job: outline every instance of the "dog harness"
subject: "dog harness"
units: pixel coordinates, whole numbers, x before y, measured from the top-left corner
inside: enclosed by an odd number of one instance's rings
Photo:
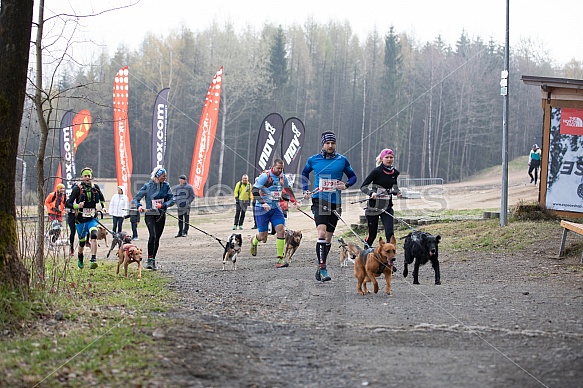
[[[132,248],[137,248],[137,246],[133,244],[129,244],[131,245],[123,246],[124,253],[128,254],[129,250]]]

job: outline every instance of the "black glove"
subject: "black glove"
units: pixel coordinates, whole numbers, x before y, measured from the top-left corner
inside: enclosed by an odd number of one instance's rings
[[[238,203],[239,205],[239,199],[237,198],[235,200],[237,205]]]

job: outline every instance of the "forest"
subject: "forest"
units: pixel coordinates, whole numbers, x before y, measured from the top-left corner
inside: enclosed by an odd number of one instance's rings
[[[462,30],[453,47],[443,42],[439,34],[432,42],[419,42],[398,31],[374,31],[363,41],[354,34],[348,22],[320,24],[308,20],[304,25],[293,25],[287,28],[266,24],[258,31],[250,29],[237,33],[231,24],[217,25],[196,32],[182,26],[165,36],[146,35],[138,49],[130,50],[121,44],[111,57],[106,48],[86,63],[63,58],[47,96],[58,95],[55,112],[49,121],[49,138],[46,151],[45,188],[51,190],[59,158],[58,132],[62,115],[69,110],[77,112],[88,108],[94,120],[88,136],[76,151],[76,169],[89,165],[98,179],[115,177],[112,89],[115,75],[122,66],[129,66],[129,126],[134,177],[148,177],[151,171],[152,114],[155,97],[162,88],[169,88],[168,139],[165,164],[171,184],[176,184],[179,175],[189,173],[200,116],[209,85],[220,66],[224,67],[219,119],[205,193],[228,191],[243,174],[258,175],[253,166],[257,134],[263,118],[274,111],[285,118],[297,117],[305,124],[306,137],[299,164],[320,149],[320,133],[332,129],[338,137],[337,151],[348,157],[361,182],[375,164],[375,157],[384,148],[392,148],[396,153],[395,164],[402,175],[412,178],[442,178],[445,182],[460,181],[485,168],[502,163],[503,98],[500,94],[500,79],[504,64],[504,43],[472,37]],[[566,64],[558,65],[530,41],[524,41],[517,47],[510,47],[508,132],[509,136],[509,160],[527,154],[533,143],[541,142],[542,116],[540,90],[521,82],[521,75],[583,78],[582,64],[574,59]],[[26,101],[18,153],[28,164],[25,191],[33,191],[37,181],[34,171],[40,131],[34,103]],[[24,177],[19,166],[16,181]]]

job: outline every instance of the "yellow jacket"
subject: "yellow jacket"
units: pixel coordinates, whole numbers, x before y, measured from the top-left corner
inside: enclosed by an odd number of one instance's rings
[[[253,199],[253,196],[251,191],[252,185],[249,183],[245,184],[241,181],[239,181],[236,185],[234,190],[234,194],[235,198],[241,201],[249,201]]]

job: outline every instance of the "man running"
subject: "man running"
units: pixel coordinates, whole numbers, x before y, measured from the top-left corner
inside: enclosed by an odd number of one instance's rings
[[[331,247],[331,240],[339,218],[334,212],[335,210],[340,215],[342,211],[341,206],[341,191],[345,190],[356,183],[357,177],[347,158],[340,154],[336,153],[336,135],[330,131],[325,131],[321,137],[321,152],[309,157],[302,172],[302,184],[304,192],[304,198],[309,198],[308,186],[310,177],[310,172],[314,170],[314,189],[312,199],[312,211],[314,215],[318,236],[316,244],[316,253],[318,261],[318,267],[315,275],[316,281],[330,281],[331,277],[327,274],[326,259]],[[345,183],[341,180],[344,174],[348,179]]]
[[[280,159],[275,159],[271,169],[261,174],[257,179],[252,189],[253,196],[256,200],[255,218],[257,225],[258,234],[251,239],[251,243],[250,252],[252,256],[257,256],[257,246],[259,241],[266,242],[267,240],[269,223],[275,228],[277,240],[276,241],[277,255],[276,268],[283,268],[289,265],[284,259],[285,237],[285,219],[280,204],[280,199],[285,198],[285,195],[282,196],[284,189],[289,193],[289,198],[296,208],[300,207],[296,200],[288,180],[283,171],[284,162]]]
[[[98,265],[96,264],[98,222],[96,218],[96,205],[99,203],[103,212],[106,213],[105,202],[105,198],[98,185],[92,183],[92,171],[90,167],[86,167],[81,170],[81,183],[74,186],[70,195],[66,203],[67,208],[75,210],[77,214],[75,218],[77,234],[79,239],[78,260],[78,266],[81,270],[84,266],[84,255],[83,251],[88,237],[91,241],[91,245],[90,249],[91,253],[90,266],[91,269],[96,269]]]

